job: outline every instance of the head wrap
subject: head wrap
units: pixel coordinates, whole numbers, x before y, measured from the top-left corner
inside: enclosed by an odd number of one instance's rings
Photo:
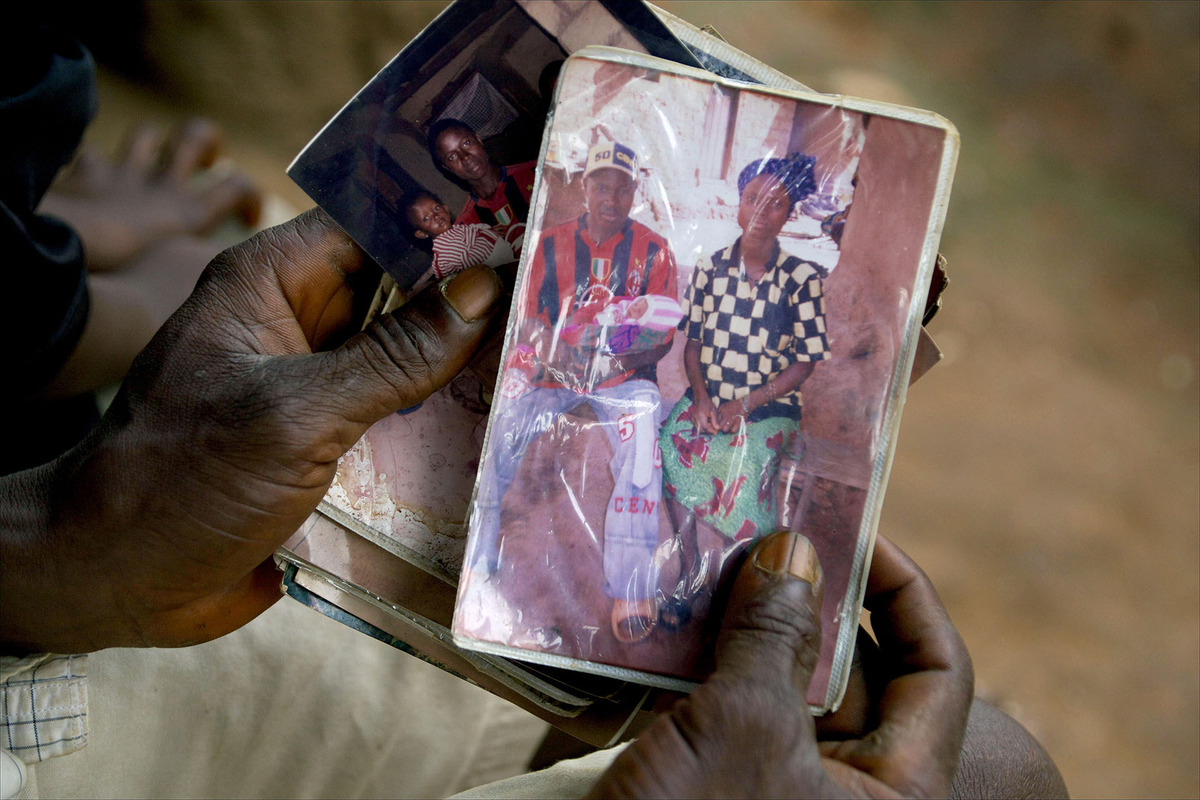
[[[796,152],[782,158],[769,158],[756,160],[747,165],[740,173],[738,179],[738,190],[740,199],[746,186],[753,180],[761,175],[769,175],[775,177],[788,193],[792,207],[816,190],[817,186],[814,175],[815,157]]]

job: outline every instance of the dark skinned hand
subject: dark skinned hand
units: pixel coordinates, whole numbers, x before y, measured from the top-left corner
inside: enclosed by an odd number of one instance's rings
[[[270,556],[316,506],[335,474],[337,460],[373,422],[401,407],[416,404],[462,369],[487,327],[502,288],[490,268],[476,268],[460,273],[331,351],[318,350],[350,322],[351,294],[345,277],[359,268],[362,254],[325,214],[315,210],[220,254],[204,273],[195,291],[140,354],[105,419],[80,446],[48,466],[0,479],[0,553],[5,564],[0,589],[0,639],[8,651],[83,652],[111,646],[182,646],[211,639],[241,627],[280,597],[279,578]]]
[[[720,432],[720,426],[718,422],[718,411],[709,398],[705,396],[693,401],[692,419],[694,428],[697,433],[703,433],[714,434]]]
[[[730,433],[736,431],[744,424],[747,413],[740,400],[731,400],[723,403],[716,411],[714,415],[714,422],[715,432]]]
[[[810,544],[798,534],[777,533],[760,541],[737,576],[717,646],[717,668],[706,682],[662,716],[617,758],[591,792],[597,797],[846,797],[945,796],[951,789],[972,699],[973,673],[969,655],[926,575],[894,545],[878,537],[865,600],[879,644],[879,659],[884,678],[868,728],[861,713],[835,741],[821,741],[805,700],[820,644],[820,568]]]

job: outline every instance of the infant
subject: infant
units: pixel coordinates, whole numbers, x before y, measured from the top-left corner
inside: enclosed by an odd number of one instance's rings
[[[433,265],[414,286],[413,291],[417,291],[429,282],[447,277],[471,266],[485,264],[494,268],[518,260],[524,233],[524,225],[519,223],[496,228],[481,224],[453,224],[449,210],[437,196],[425,190],[420,190],[407,196],[403,205],[412,236],[419,242],[432,242]]]

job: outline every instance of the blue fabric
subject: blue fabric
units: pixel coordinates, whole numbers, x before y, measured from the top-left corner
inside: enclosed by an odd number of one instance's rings
[[[59,170],[71,159],[96,108],[93,61],[82,45],[43,29],[14,23],[0,35],[0,173],[0,275],[6,304],[0,318],[0,339],[6,346],[5,390],[0,397],[0,407],[5,423],[5,446],[0,452],[0,475],[45,462],[76,443],[97,420],[95,405],[90,396],[55,402],[37,401],[36,394],[59,370],[75,348],[86,322],[89,309],[84,254],[79,238],[64,222],[36,214],[37,206]]]

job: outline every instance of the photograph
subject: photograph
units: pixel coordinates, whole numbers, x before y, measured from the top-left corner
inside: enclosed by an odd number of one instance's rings
[[[949,126],[932,126],[850,109],[819,98],[729,83],[652,62],[590,51],[567,61],[547,138],[543,171],[528,231],[502,369],[469,522],[468,550],[459,588],[455,630],[465,646],[636,679],[673,688],[707,674],[718,617],[710,614],[749,545],[777,529],[799,530],[814,544],[824,572],[823,647],[808,701],[827,708],[842,690],[834,661],[844,660],[859,620],[842,617],[858,606],[878,508],[878,480],[897,418],[890,410],[901,370],[908,370],[928,276],[926,261]]]
[[[642,2],[611,0],[564,4],[535,2],[462,0],[449,6],[415,41],[386,66],[329,122],[288,168],[288,175],[341,225],[393,279],[404,298],[465,267],[485,263],[494,267],[518,260],[546,114],[564,58],[582,46],[601,44],[646,52],[691,65],[698,62]]]

